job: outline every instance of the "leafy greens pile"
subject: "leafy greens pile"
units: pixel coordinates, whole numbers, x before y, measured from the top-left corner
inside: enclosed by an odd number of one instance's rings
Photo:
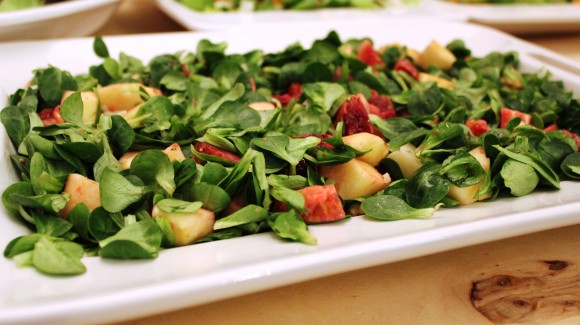
[[[7,12],[20,10],[38,7],[48,4],[65,1],[67,0],[0,0],[0,12]]]
[[[308,232],[307,223],[330,221],[361,213],[380,220],[395,220],[430,217],[438,206],[453,207],[461,202],[448,195],[453,187],[465,188],[479,184],[475,198],[494,198],[503,193],[521,196],[539,188],[558,188],[561,178],[580,179],[580,158],[577,135],[580,131],[580,101],[547,73],[543,75],[518,72],[518,53],[494,53],[475,58],[461,40],[452,41],[444,50],[452,53],[453,63],[444,69],[428,62],[420,65],[421,53],[396,45],[374,50],[369,39],[341,40],[334,31],[306,48],[294,43],[277,54],[256,50],[243,54],[225,54],[226,43],[199,42],[196,51],[159,55],[146,64],[122,52],[117,60],[111,57],[101,37],[94,40],[95,53],[104,60],[86,74],[74,76],[53,66],[37,69],[28,87],[14,92],[0,117],[17,152],[10,157],[23,180],[8,187],[1,197],[7,211],[35,232],[12,240],[4,252],[5,257],[48,274],[78,274],[86,272],[80,258],[85,255],[121,259],[154,259],[161,249],[176,246],[179,234],[170,219],[203,211],[216,216],[210,232],[194,240],[194,244],[270,231],[282,238],[315,245],[316,239]],[[387,140],[392,153],[412,146],[412,156],[422,165],[405,178],[404,165],[388,156],[373,168],[376,173],[391,175],[380,191],[367,196],[339,200],[335,192],[320,200],[321,188],[334,188],[333,180],[321,175],[320,170],[353,162],[368,153],[346,144],[343,138],[366,130]],[[134,110],[113,114],[99,111],[88,123],[85,119],[88,107],[82,94],[97,94],[108,85],[137,84],[140,104]],[[76,189],[81,192],[98,183],[100,206],[91,208],[88,200],[77,202],[62,212],[78,193],[63,190],[74,176],[87,181]],[[469,152],[480,147],[491,163],[487,172]],[[184,159],[169,159],[168,146],[183,153]],[[332,219],[337,210],[324,214],[331,204],[342,212],[341,218]],[[125,167],[122,158],[133,151],[134,159]],[[269,109],[252,109],[252,103],[260,103]],[[316,219],[315,210],[330,219]]]
[[[284,10],[311,10],[327,8],[353,8],[370,9],[381,8],[385,6],[386,0],[325,0],[321,1],[307,0],[233,0],[225,1],[203,0],[175,0],[194,10],[205,12],[219,12],[242,11],[261,11]]]

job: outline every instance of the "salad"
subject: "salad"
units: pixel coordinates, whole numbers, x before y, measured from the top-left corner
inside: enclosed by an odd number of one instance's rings
[[[272,231],[283,241],[297,241],[314,246],[317,239],[308,232],[309,225],[344,220],[361,214],[383,221],[431,218],[437,209],[496,199],[502,196],[524,196],[535,190],[558,190],[561,179],[580,179],[580,101],[547,73],[523,73],[518,70],[518,53],[493,53],[476,58],[460,39],[444,46],[434,41],[420,51],[399,44],[375,45],[369,38],[343,40],[333,31],[307,48],[296,42],[277,54],[256,50],[241,54],[226,54],[226,44],[201,40],[194,52],[160,54],[146,63],[125,53],[113,59],[101,37],[94,39],[94,52],[103,62],[90,67],[85,74],[75,75],[52,66],[36,69],[29,84],[12,94],[0,118],[16,151],[10,158],[22,179],[2,192],[2,203],[10,215],[30,227],[33,233],[13,239],[3,252],[20,266],[31,266],[46,274],[71,275],[87,272],[81,258],[86,255],[118,259],[153,259],[164,249]]]
[[[0,12],[7,12],[21,10],[26,9],[43,6],[43,5],[66,1],[68,0],[0,0]]]
[[[265,11],[278,10],[310,10],[328,8],[353,8],[370,9],[383,8],[386,4],[386,0],[324,0],[320,1],[316,0],[175,0],[194,10],[206,12],[229,12],[233,11],[240,12]]]

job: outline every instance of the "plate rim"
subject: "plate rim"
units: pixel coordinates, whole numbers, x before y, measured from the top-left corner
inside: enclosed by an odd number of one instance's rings
[[[561,4],[543,4],[539,5],[527,4],[516,4],[496,5],[487,3],[481,4],[474,4],[456,3],[444,0],[423,0],[428,7],[432,9],[438,14],[442,11],[455,10],[460,14],[464,15],[470,21],[478,22],[486,24],[504,25],[527,25],[536,23],[551,24],[576,24],[580,25],[580,5],[571,3]],[[531,18],[530,14],[525,12],[518,15],[512,15],[509,19],[501,17],[496,17],[498,12],[519,9],[529,10],[535,14]],[[558,15],[557,11],[563,8],[572,8],[576,10],[567,11],[568,15],[563,17]],[[548,14],[546,16],[546,9]]]
[[[110,5],[116,5],[120,4],[122,0],[77,0],[75,1],[68,1],[56,3],[45,6],[26,9],[10,12],[0,13],[0,27],[4,27],[8,26],[52,19],[77,13],[92,9]]]
[[[259,19],[265,18],[271,20],[277,17],[281,19],[286,18],[297,19],[301,23],[302,21],[313,22],[321,19],[329,21],[340,19],[340,15],[352,13],[359,15],[354,18],[359,20],[363,19],[381,20],[387,17],[391,17],[396,19],[400,17],[409,17],[413,19],[421,18],[431,20],[436,20],[445,19],[453,21],[466,21],[466,17],[462,15],[447,14],[441,14],[437,17],[430,16],[428,12],[423,12],[420,5],[405,6],[400,4],[395,4],[378,9],[344,8],[328,8],[306,11],[293,11],[289,10],[279,11],[262,11],[245,13],[235,12],[199,12],[187,7],[187,6],[174,0],[155,0],[157,7],[174,20],[188,30],[211,31],[218,31],[231,29],[236,30],[240,28],[239,24],[254,25],[269,25],[286,23],[279,20],[274,20],[277,22],[259,22]]]

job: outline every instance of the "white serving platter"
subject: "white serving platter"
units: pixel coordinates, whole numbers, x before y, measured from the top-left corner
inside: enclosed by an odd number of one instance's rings
[[[545,34],[564,32],[576,32],[580,31],[580,4],[507,4],[503,5],[497,4],[474,4],[456,3],[443,0],[425,0],[423,6],[426,10],[431,11],[437,15],[445,14],[452,12],[463,17],[469,21],[482,24],[502,30],[511,33],[520,35]]]
[[[169,311],[347,271],[393,262],[484,242],[580,223],[580,183],[563,182],[561,191],[540,192],[521,198],[510,198],[453,209],[439,210],[432,219],[383,222],[357,217],[331,224],[311,226],[311,231],[318,239],[318,247],[282,241],[267,233],[240,238],[167,250],[151,261],[118,261],[89,257],[82,259],[89,270],[84,275],[73,277],[51,277],[43,275],[30,268],[19,268],[10,260],[0,257],[0,324],[78,324],[120,321]],[[434,39],[444,44],[459,37],[479,56],[494,51],[520,51],[521,67],[527,71],[551,71],[579,96],[580,92],[580,75],[576,73],[578,64],[551,52],[489,28],[468,24],[405,19],[400,21],[328,24],[303,24],[289,29],[285,25],[251,28],[230,32],[153,34],[149,35],[108,37],[104,38],[113,57],[123,51],[146,61],[158,54],[194,49],[200,39],[229,42],[228,52],[237,53],[259,48],[269,51],[277,51],[296,41],[308,47],[314,39],[323,37],[333,28],[343,39],[367,36],[373,38],[376,44],[400,43],[421,49]],[[71,39],[67,40],[27,42],[0,44],[0,88],[8,95],[27,83],[33,69],[51,64],[74,73],[87,72],[89,65],[101,62],[92,52],[92,39]],[[12,220],[0,210],[0,247],[4,247],[13,238],[27,233],[26,228]],[[8,160],[9,142],[3,130],[0,137],[4,147],[0,167],[4,174],[0,179],[0,191],[17,179]]]
[[[431,14],[417,5],[404,5],[405,0],[390,0],[385,8],[379,9],[333,8],[315,10],[299,11],[293,10],[249,12],[221,12],[209,13],[196,11],[174,0],[156,0],[157,6],[169,16],[188,30],[205,30],[209,31],[218,30],[235,30],[253,25],[277,23],[292,23],[296,26],[303,23],[322,22],[342,22],[378,20],[382,21],[404,17],[426,17]],[[437,17],[430,17],[453,20],[466,20],[464,16],[448,12],[439,11]]]
[[[11,41],[86,36],[97,30],[106,23],[115,11],[121,0],[77,0],[73,1],[67,1],[34,8],[10,12],[0,13],[0,41]]]

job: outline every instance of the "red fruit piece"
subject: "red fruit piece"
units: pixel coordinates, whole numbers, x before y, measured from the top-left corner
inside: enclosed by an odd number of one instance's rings
[[[343,74],[342,68],[341,66],[337,66],[335,69],[335,71],[333,73],[333,80],[336,81],[337,81],[342,78]],[[350,75],[348,75],[346,79],[349,81],[353,81],[354,79],[354,77]]]
[[[378,53],[374,51],[372,44],[369,40],[364,40],[359,46],[358,50],[357,59],[372,67],[377,68],[377,67],[384,68],[385,64],[380,57]]]
[[[486,120],[480,119],[474,120],[476,119],[468,119],[465,124],[471,131],[473,135],[478,136],[490,131],[489,125],[488,124]]]
[[[283,94],[279,95],[272,95],[273,98],[277,99],[280,103],[282,107],[286,107],[288,104],[292,99],[292,98],[290,95],[286,94]]]
[[[418,79],[419,75],[419,73],[417,69],[410,60],[406,59],[400,59],[395,63],[394,70],[397,71],[403,71],[405,72],[415,79]]]
[[[38,114],[43,123],[44,126],[47,126],[55,124],[61,124],[65,122],[60,113],[60,105],[53,108],[46,108],[40,111]]]
[[[373,127],[369,119],[368,108],[368,104],[362,95],[358,94],[352,96],[343,103],[336,117],[336,122],[344,121],[344,130],[345,135],[350,135],[363,132],[373,133]]]
[[[44,108],[46,109],[42,109],[38,114],[41,120],[43,120],[47,119],[52,118],[53,110],[55,109],[51,108]]]
[[[379,95],[375,90],[371,90],[371,96],[368,101],[369,105],[369,113],[374,114],[384,119],[394,117],[398,114],[395,112],[395,107],[389,96],[385,95]]]
[[[255,79],[252,77],[249,78],[249,82],[252,92],[254,92],[255,93],[257,88],[256,87]]]
[[[543,129],[544,133],[547,133],[552,132],[558,130],[558,128],[557,124],[551,124],[550,126],[546,127]]]
[[[293,83],[289,86],[287,94],[288,93],[291,96],[297,99],[299,99],[302,94],[302,87],[300,83]]]
[[[273,95],[272,97],[276,99],[280,102],[283,107],[287,106],[289,102],[293,99],[299,100],[302,94],[302,88],[300,83],[292,83],[289,87],[286,93],[279,95]]]
[[[334,184],[323,186],[318,185],[314,186],[310,186],[298,191],[305,197],[305,207],[306,213],[299,213],[306,223],[320,223],[336,221],[343,219],[346,217],[342,203],[336,191]]]
[[[569,137],[575,140],[576,146],[577,144],[577,148],[580,152],[580,136],[576,134],[566,130],[562,130],[564,134],[565,134]]]
[[[231,200],[229,205],[228,206],[222,213],[223,216],[227,216],[243,208],[246,204],[243,196],[241,195],[235,195]]]
[[[520,111],[514,110],[507,108],[503,107],[505,108],[502,108],[500,113],[501,117],[501,125],[500,123],[501,128],[505,128],[510,120],[517,117],[521,119],[521,124],[526,125],[530,125],[532,120],[532,116],[529,114]]]
[[[188,69],[185,64],[180,64],[180,66],[181,70],[185,77],[189,77],[191,74],[191,73]]]
[[[59,105],[55,107],[53,111],[53,117],[57,122],[59,124],[65,123],[65,122],[61,115],[60,110],[61,106]]]
[[[234,154],[219,147],[203,142],[196,142],[195,148],[197,152],[222,158],[230,161],[234,163],[238,163],[240,161],[240,157]]]

